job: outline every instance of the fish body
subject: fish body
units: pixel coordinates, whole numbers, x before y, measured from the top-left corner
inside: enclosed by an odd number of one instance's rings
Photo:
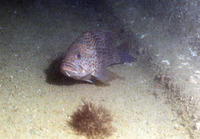
[[[110,32],[96,31],[90,31],[86,32],[81,36],[76,39],[67,50],[64,57],[60,68],[62,73],[67,76],[78,80],[86,81],[92,83],[99,81],[103,83],[107,84],[112,80],[119,76],[112,72],[107,69],[107,67],[108,67],[115,64],[122,64],[126,62],[132,62],[136,59],[135,58],[128,54],[128,45],[129,44],[125,43],[115,48],[116,44],[116,43],[114,35]]]

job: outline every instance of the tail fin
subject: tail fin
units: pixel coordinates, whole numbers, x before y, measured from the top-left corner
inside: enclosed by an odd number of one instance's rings
[[[119,53],[121,60],[120,58],[120,63],[130,63],[135,61],[136,59],[132,56],[128,54],[129,48],[129,44],[130,43],[126,42],[117,47],[118,51],[119,49]]]

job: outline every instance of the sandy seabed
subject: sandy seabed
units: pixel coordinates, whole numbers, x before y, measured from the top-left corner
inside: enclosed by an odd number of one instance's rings
[[[96,20],[84,21],[84,17],[77,17],[77,11],[68,5],[59,5],[58,7],[39,5],[36,10],[30,7],[29,11],[17,4],[15,5],[1,5],[1,18],[4,20],[0,20],[0,138],[63,138],[74,139],[85,138],[76,134],[67,123],[70,119],[70,115],[76,110],[83,100],[90,101],[97,105],[101,105],[110,110],[114,120],[113,125],[116,129],[113,135],[109,137],[114,139],[151,138],[191,138],[182,124],[181,126],[179,117],[173,110],[172,106],[168,104],[167,100],[164,96],[160,95],[164,91],[158,87],[160,85],[152,82],[153,78],[146,73],[137,61],[131,64],[111,66],[109,69],[124,77],[124,80],[113,80],[109,86],[100,86],[72,80],[57,76],[53,70],[59,70],[55,68],[51,69],[51,66],[55,61],[83,31],[94,29],[110,30],[102,20]],[[69,7],[73,10],[68,10]]]

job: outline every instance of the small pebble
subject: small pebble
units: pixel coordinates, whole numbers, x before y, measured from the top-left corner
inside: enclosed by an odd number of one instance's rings
[[[179,125],[177,123],[176,125],[175,123],[174,128],[178,130],[179,129]]]
[[[197,122],[195,126],[197,130],[200,130],[200,122]]]
[[[13,80],[13,76],[10,76],[10,79]]]

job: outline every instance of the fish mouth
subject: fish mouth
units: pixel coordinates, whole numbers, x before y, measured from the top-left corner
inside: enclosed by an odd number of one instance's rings
[[[77,71],[76,69],[77,69],[75,65],[69,62],[64,62],[66,63],[62,63],[61,66],[61,72],[66,75],[70,77],[78,72]]]

